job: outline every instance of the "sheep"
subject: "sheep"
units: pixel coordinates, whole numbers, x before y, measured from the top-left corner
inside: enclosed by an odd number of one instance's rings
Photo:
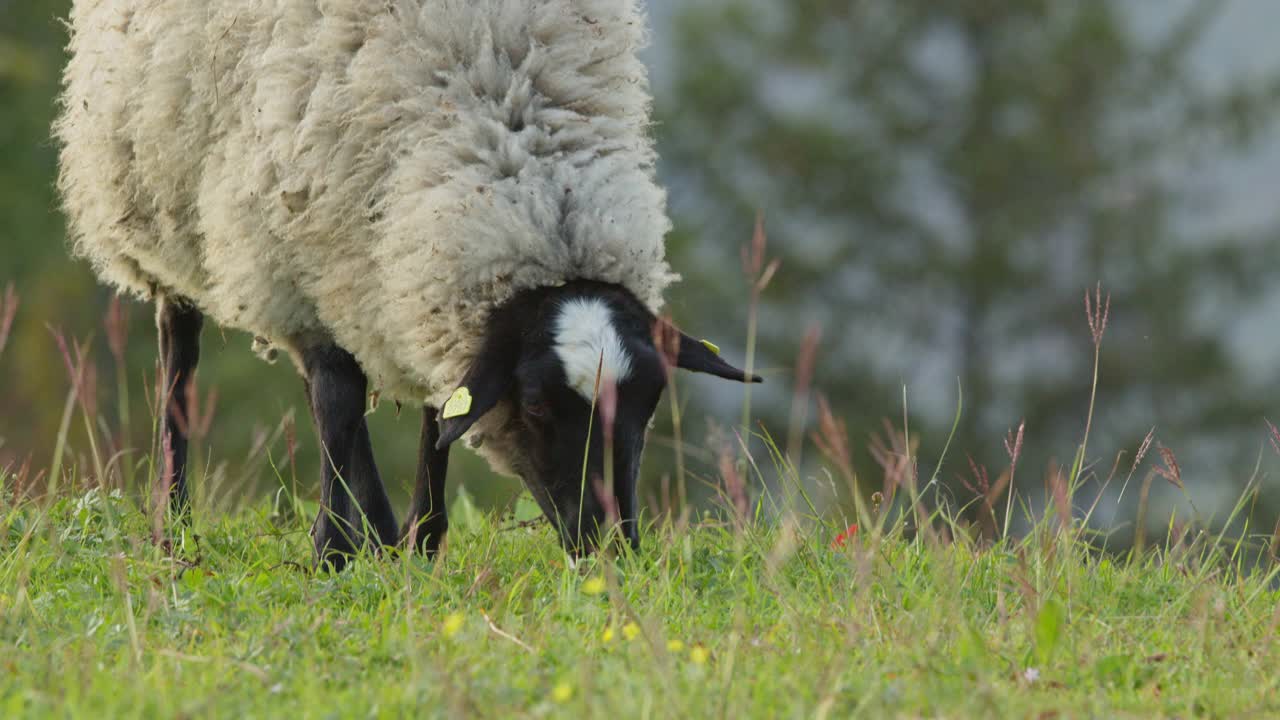
[[[634,487],[647,426],[668,378],[669,364],[742,382],[761,380],[720,360],[714,346],[678,333],[661,353],[655,341],[665,289],[677,279],[665,259],[666,195],[656,181],[647,72],[637,56],[647,38],[636,0],[170,0],[75,0],[57,136],[61,146],[59,182],[75,256],[87,259],[103,282],[155,304],[166,402],[161,420],[162,483],[174,508],[187,513],[185,404],[199,360],[199,339],[205,318],[252,334],[259,351],[287,353],[303,377],[322,452],[321,511],[311,529],[318,563],[340,569],[360,547],[405,544],[434,555],[449,525],[442,500],[449,447],[463,437],[498,471],[522,478],[571,553],[591,552],[613,509],[630,544],[638,545]],[[399,528],[377,471],[364,414],[371,394],[424,408],[418,476],[407,521]],[[583,452],[590,478],[603,474],[600,384],[617,390],[612,422],[614,497],[583,486]]]

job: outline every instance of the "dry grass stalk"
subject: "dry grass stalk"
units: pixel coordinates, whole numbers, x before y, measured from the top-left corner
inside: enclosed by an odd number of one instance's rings
[[[11,282],[7,287],[3,297],[0,297],[0,353],[2,353],[6,345],[14,323],[19,305],[19,298],[15,288]]]
[[[1177,459],[1173,451],[1163,445],[1159,445],[1158,451],[1162,459],[1163,465],[1155,468],[1156,474],[1163,478],[1174,486],[1180,489],[1185,489],[1182,477],[1182,472]]]
[[[819,394],[817,399],[818,411],[818,428],[812,435],[812,440],[819,451],[828,462],[832,464],[851,490],[854,486],[856,478],[852,456],[848,441],[848,432],[844,420],[836,417],[832,411],[826,396]]]
[[[821,338],[821,328],[812,325],[807,332],[797,356],[795,378],[795,384],[792,400],[787,448],[787,454],[794,466],[801,467],[803,458],[803,438],[808,419],[809,404],[815,369],[818,349]]]

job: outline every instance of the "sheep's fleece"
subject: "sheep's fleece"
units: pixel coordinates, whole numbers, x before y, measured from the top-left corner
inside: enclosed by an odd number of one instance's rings
[[[104,281],[143,297],[185,297],[222,325],[247,330],[297,355],[307,344],[332,340],[355,355],[376,390],[386,397],[439,406],[457,386],[479,345],[489,311],[519,291],[582,278],[622,284],[657,312],[664,288],[675,279],[664,258],[665,194],[655,182],[647,73],[636,55],[645,42],[645,21],[634,0],[76,0],[71,15],[72,36],[58,136],[62,143],[60,184],[78,255],[88,258]],[[501,406],[472,431],[497,469],[511,470],[510,410]]]

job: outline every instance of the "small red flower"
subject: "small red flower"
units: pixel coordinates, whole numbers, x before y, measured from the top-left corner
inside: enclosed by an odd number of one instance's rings
[[[853,538],[857,534],[859,529],[857,523],[849,526],[846,530],[838,535],[831,544],[831,549],[840,549],[845,547],[847,541]]]

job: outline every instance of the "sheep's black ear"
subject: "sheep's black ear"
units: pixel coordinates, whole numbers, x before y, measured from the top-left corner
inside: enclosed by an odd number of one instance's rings
[[[436,447],[441,450],[456,441],[508,394],[513,385],[520,349],[520,325],[509,318],[495,318],[483,343],[462,383],[440,410],[439,417],[440,432]]]
[[[709,341],[695,339],[682,332],[678,334],[678,350],[675,364],[680,369],[709,374],[726,379],[740,382],[760,383],[764,380],[758,375],[747,375],[744,371],[729,364],[720,357],[720,349]]]

